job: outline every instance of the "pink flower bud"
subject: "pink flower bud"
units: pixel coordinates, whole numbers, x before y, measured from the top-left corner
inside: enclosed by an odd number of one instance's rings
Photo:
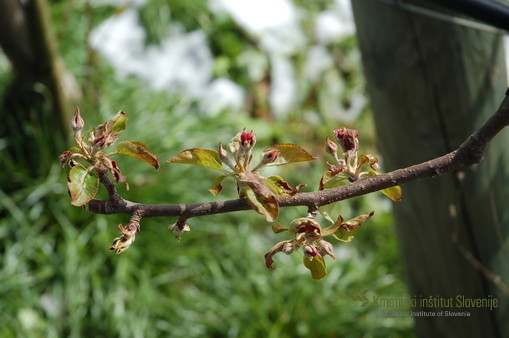
[[[318,246],[319,244],[319,252],[321,256],[329,255],[333,258],[335,259],[335,254],[334,256],[333,248],[332,244],[324,240],[320,240]]]
[[[80,114],[80,111],[78,107],[77,107],[71,121],[71,127],[75,134],[81,131],[81,130],[84,126],[84,121]]]
[[[333,156],[336,156],[337,154],[338,147],[336,143],[330,140],[329,137],[326,137],[326,149],[327,153],[328,153]]]
[[[296,249],[295,245],[289,242],[286,243],[285,242],[281,250],[281,251],[288,255],[294,252]]]
[[[231,161],[225,149],[223,149],[222,144],[223,143],[219,142],[218,149],[218,154],[221,161],[229,167],[234,170],[235,170],[234,165]]]
[[[259,166],[270,164],[275,162],[279,156],[279,150],[270,148],[268,149],[262,153],[262,158],[260,162]]]
[[[310,245],[305,245],[303,249],[304,253],[304,256],[310,260],[313,260],[315,256],[318,256],[319,254],[319,253],[314,246]]]

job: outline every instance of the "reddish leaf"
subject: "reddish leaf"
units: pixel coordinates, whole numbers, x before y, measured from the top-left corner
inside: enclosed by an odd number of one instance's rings
[[[370,218],[374,215],[374,210],[368,214],[361,215],[341,224],[338,230],[332,235],[337,239],[344,242],[348,242],[352,241],[355,236],[360,229],[362,223]]]
[[[228,176],[224,175],[221,175],[217,177],[216,177],[212,183],[210,189],[209,187],[208,191],[215,196],[222,191],[223,187],[221,184],[222,180]]]
[[[271,250],[265,254],[265,259],[266,265],[269,269],[273,270],[275,269],[274,264],[274,260],[272,259],[275,254],[279,252],[284,252],[287,254],[291,254],[296,248],[293,244],[294,240],[287,240],[278,243],[271,248]]]

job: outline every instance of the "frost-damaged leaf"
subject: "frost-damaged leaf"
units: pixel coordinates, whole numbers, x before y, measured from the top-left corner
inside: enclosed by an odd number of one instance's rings
[[[89,171],[81,165],[76,165],[70,169],[68,176],[68,180],[67,185],[69,194],[71,198],[71,204],[77,206],[82,206],[93,198],[96,194],[98,190],[99,186],[99,180],[98,176],[94,173]]]
[[[120,169],[118,166],[116,161],[110,159],[110,157],[104,154],[103,154],[98,157],[98,158],[101,164],[109,170],[111,174],[115,181],[121,183],[125,184],[127,190],[129,190],[129,186],[127,182],[127,177],[122,174]]]
[[[248,202],[253,210],[264,216],[268,222],[272,222],[278,217],[279,208],[277,200],[275,196],[270,194],[263,194],[260,192],[256,193],[250,186],[245,185],[243,189]]]
[[[333,188],[349,184],[350,183],[347,177],[343,176],[344,175],[336,176],[330,171],[326,171],[328,172],[325,172],[320,181],[319,190],[321,190]]]
[[[308,257],[303,257],[303,262],[307,269],[308,268],[311,272],[312,278],[315,279],[321,279],[327,275],[326,266],[325,267],[325,262],[322,257],[318,256],[314,256],[312,261],[307,258]]]
[[[219,158],[217,151],[206,149],[195,148],[191,149],[187,149],[181,152],[175,156],[166,161],[172,163],[176,163],[196,165],[204,167],[218,170],[222,170],[222,164]]]
[[[287,254],[291,254],[297,248],[291,243],[295,241],[293,240],[287,240],[280,242],[273,246],[265,255],[265,260],[267,268],[273,270],[275,269],[274,265],[274,261],[272,258],[276,253],[280,252],[284,252]]]
[[[305,184],[298,185],[295,189],[291,187],[288,183],[278,176],[273,176],[263,179],[267,187],[280,196],[284,196],[289,197],[294,195],[298,193],[300,189],[306,186]]]
[[[228,176],[224,175],[221,175],[217,177],[216,177],[211,184],[211,186],[208,190],[209,192],[215,196],[219,193],[220,193],[223,188],[223,187],[221,184],[222,180]]]
[[[150,152],[147,146],[142,143],[138,141],[123,141],[118,144],[116,151],[117,154],[123,155],[135,158],[145,162],[153,166],[157,169],[159,168],[159,162],[157,156]]]
[[[397,202],[401,201],[402,197],[402,190],[400,186],[398,185],[399,186],[394,186],[384,189],[383,189],[379,191],[388,197],[392,200]],[[376,176],[379,174],[373,170],[371,170],[368,174],[368,176]]]
[[[286,231],[288,231],[288,228],[283,226],[279,223],[273,223],[271,227],[273,232],[276,234],[279,233]]]
[[[341,224],[338,231],[333,235],[336,239],[345,242],[351,242],[359,230],[362,223],[370,218],[374,215],[374,210],[368,214],[361,215]]]
[[[278,159],[270,165],[281,165],[289,163],[301,162],[308,161],[316,159],[317,158],[313,156],[303,148],[301,146],[294,144],[276,144],[264,150],[265,153],[271,149],[275,149],[279,151]]]

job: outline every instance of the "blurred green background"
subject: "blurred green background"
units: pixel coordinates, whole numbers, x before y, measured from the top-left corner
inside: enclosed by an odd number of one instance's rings
[[[301,255],[276,255],[276,271],[266,269],[262,255],[285,237],[273,234],[263,217],[251,211],[195,218],[188,222],[192,230],[177,244],[167,226],[176,220],[163,218],[143,219],[141,231],[132,247],[120,256],[106,250],[118,233],[117,224],[126,224],[130,217],[96,215],[70,205],[66,189],[66,169],[59,168],[58,155],[72,145],[70,140],[54,153],[49,150],[57,138],[55,129],[33,120],[26,127],[28,137],[0,137],[0,259],[0,337],[108,336],[131,337],[344,337],[412,337],[412,317],[376,317],[377,308],[371,301],[366,307],[351,296],[366,292],[367,297],[407,298],[392,219],[390,200],[378,193],[339,203],[334,212],[347,219],[375,209],[377,215],[365,224],[352,243],[333,242],[337,260],[326,259],[329,276],[316,282],[301,264]],[[103,1],[58,1],[48,2],[60,54],[81,91],[80,108],[88,129],[110,118],[119,110],[125,110],[130,121],[122,139],[142,141],[158,155],[163,166],[157,171],[143,163],[127,158],[117,160],[132,189],[118,188],[124,198],[145,203],[189,203],[235,198],[235,185],[228,180],[222,193],[214,198],[207,190],[215,174],[197,166],[171,165],[164,162],[183,149],[197,147],[215,149],[219,141],[226,143],[244,127],[256,131],[258,152],[274,143],[298,143],[319,158],[312,163],[282,167],[274,170],[292,184],[308,183],[304,191],[316,191],[328,158],[324,150],[324,138],[335,128],[346,126],[360,130],[361,153],[377,154],[372,117],[365,97],[358,50],[353,32],[319,35],[319,23],[327,28],[327,19],[340,18],[343,14],[345,1],[275,1],[271,6],[291,7],[298,34],[287,33],[301,39],[283,51],[274,48],[287,38],[283,35],[271,46],[271,30],[258,31],[232,12],[216,10],[232,1],[140,0],[129,5]],[[150,66],[151,56],[173,51],[163,47],[168,36],[186,40],[191,33],[203,36],[210,66],[209,75],[189,74],[203,79],[194,93],[196,82],[185,83],[185,74],[170,84],[160,85],[140,69]],[[110,20],[130,12],[137,15],[143,43],[139,51],[114,50],[118,63],[137,57],[138,68],[114,63],[96,43],[110,44],[109,39],[91,38],[101,26],[104,32],[114,31]],[[242,93],[237,99],[215,107],[215,93],[208,87],[215,79],[225,79]],[[0,55],[0,91],[4,98],[13,75],[7,59]],[[278,222],[285,224],[308,213],[304,207],[282,209]],[[6,151],[29,141],[30,150]],[[330,60],[313,68],[309,61]],[[178,69],[187,56],[172,63]],[[283,104],[274,95],[276,90],[283,99]],[[166,71],[162,62],[160,75]]]

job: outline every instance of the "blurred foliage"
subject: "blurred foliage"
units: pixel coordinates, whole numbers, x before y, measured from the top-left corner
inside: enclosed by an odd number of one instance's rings
[[[389,200],[378,193],[338,204],[335,211],[347,218],[375,209],[375,217],[365,224],[352,243],[335,243],[336,260],[327,259],[329,275],[321,281],[312,280],[298,255],[276,257],[276,270],[272,272],[265,268],[263,256],[282,237],[273,234],[263,217],[251,211],[195,218],[189,221],[192,231],[185,234],[181,242],[177,244],[167,227],[174,219],[143,219],[141,232],[133,246],[120,256],[107,251],[112,239],[118,235],[117,224],[129,222],[126,215],[94,215],[70,205],[65,186],[65,171],[58,168],[58,155],[44,152],[45,139],[40,139],[41,154],[50,165],[46,173],[34,178],[26,168],[17,168],[14,158],[1,154],[2,174],[6,181],[15,177],[25,187],[9,194],[0,189],[0,257],[1,337],[95,336],[146,337],[304,337],[308,336],[399,337],[411,336],[412,319],[408,317],[376,317],[374,312],[383,311],[370,303],[363,307],[351,295],[368,290],[367,296],[402,298],[406,297]],[[192,100],[162,92],[151,92],[136,78],[117,79],[111,68],[87,46],[87,37],[93,27],[120,9],[110,6],[92,6],[90,2],[60,0],[50,2],[62,57],[85,91],[80,107],[88,127],[102,122],[119,110],[125,110],[130,118],[123,138],[140,140],[159,156],[162,163],[183,149],[193,147],[216,148],[218,141],[226,142],[245,126],[256,131],[260,149],[277,142],[296,142],[321,158],[311,163],[276,169],[291,184],[308,183],[307,192],[316,190],[322,173],[326,170],[323,139],[344,123],[318,109],[322,83],[301,83],[303,101],[286,118],[275,123],[255,117],[247,107],[244,113],[225,111],[214,117],[203,114]],[[209,37],[219,75],[228,76],[247,88],[255,86],[237,56],[249,49],[261,54],[257,47],[233,21],[213,18],[204,1],[150,1],[141,8],[141,16],[149,37],[148,44],[159,40],[176,19],[185,30],[203,29]],[[216,199],[206,191],[215,174],[201,168],[163,164],[158,171],[133,159],[123,158],[118,161],[131,186],[130,191],[118,188],[124,198],[149,203],[188,203],[236,197],[233,182],[225,182],[225,189]],[[328,47],[340,62],[331,68],[345,84],[341,99],[348,104],[349,92],[362,86],[355,39],[349,38]],[[365,112],[352,125],[360,131],[361,147],[374,154],[375,138],[370,114]],[[285,224],[307,213],[304,207],[282,209],[278,222]],[[7,63],[0,62],[0,91],[9,79]],[[323,0],[320,5],[304,7],[315,14],[329,3]],[[294,58],[298,69],[299,55]]]

